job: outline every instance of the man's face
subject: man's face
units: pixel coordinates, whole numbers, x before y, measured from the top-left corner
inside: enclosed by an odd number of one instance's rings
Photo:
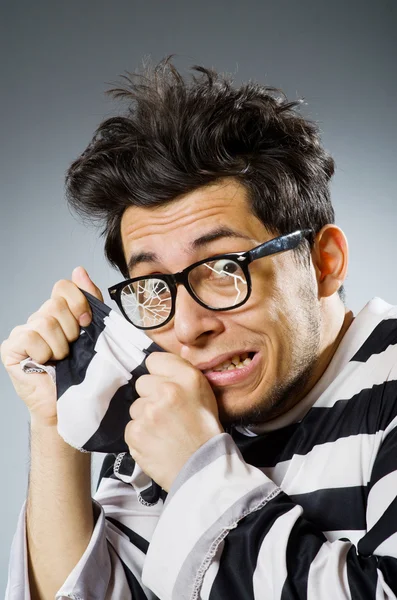
[[[298,263],[292,251],[277,255],[258,259],[249,266],[252,282],[252,293],[247,302],[237,309],[217,312],[205,308],[196,303],[183,286],[178,286],[175,316],[167,325],[158,329],[146,331],[147,335],[165,350],[180,356],[199,368],[204,364],[219,358],[222,363],[236,355],[240,356],[248,353],[253,358],[246,368],[234,371],[230,369],[214,376],[202,369],[207,376],[217,399],[220,420],[224,425],[257,423],[269,420],[286,411],[302,397],[314,374],[319,352],[321,316],[314,269]],[[245,188],[233,179],[227,179],[206,188],[200,188],[164,206],[153,208],[129,207],[124,214],[120,225],[124,251],[127,262],[132,254],[142,256],[130,273],[130,278],[157,273],[176,273],[194,262],[220,253],[246,251],[274,237],[251,211]],[[225,235],[210,239],[209,234],[221,228],[229,228],[237,234],[233,237]],[[207,241],[194,245],[194,241],[207,235]],[[209,370],[219,368],[219,364]]]

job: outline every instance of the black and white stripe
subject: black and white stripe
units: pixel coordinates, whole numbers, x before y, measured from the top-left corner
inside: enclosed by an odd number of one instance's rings
[[[89,580],[88,561],[80,561],[56,598],[74,597],[66,593],[84,593],[81,598],[124,598],[128,588],[132,597],[171,600],[252,600],[397,599],[397,309],[376,298],[358,315],[340,345],[339,359],[333,360],[327,370],[333,379],[315,398],[298,422],[291,422],[280,428],[255,434],[239,429],[213,437],[191,457],[179,474],[168,495],[160,493],[157,503],[140,503],[134,489],[115,472],[117,452],[105,457],[94,498],[97,516],[91,551],[104,573],[113,572],[103,597],[98,583],[92,583],[88,593],[83,589]]]

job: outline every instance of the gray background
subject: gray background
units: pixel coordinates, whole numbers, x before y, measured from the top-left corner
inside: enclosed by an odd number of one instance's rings
[[[103,254],[103,242],[95,228],[86,229],[67,209],[63,191],[63,174],[72,160],[83,150],[100,121],[122,107],[103,95],[118,80],[119,74],[139,68],[145,55],[156,61],[173,52],[181,56],[176,62],[182,69],[198,63],[234,73],[237,82],[253,78],[284,89],[291,98],[306,97],[305,114],[321,123],[324,144],[336,159],[337,171],[332,187],[337,223],[347,234],[350,246],[350,268],[346,283],[348,304],[357,313],[373,295],[397,304],[397,285],[395,269],[397,217],[396,202],[396,51],[397,5],[395,0],[337,0],[325,3],[318,0],[204,1],[193,3],[178,1],[99,1],[37,2],[2,0],[0,18],[0,116],[1,122],[0,203],[0,248],[1,252],[0,341],[6,339],[13,327],[24,322],[49,297],[55,281],[71,277],[72,268],[82,264],[103,292],[107,304],[112,305],[105,288],[121,279],[118,273],[106,264]],[[0,593],[6,586],[9,550],[19,512],[26,494],[28,470],[28,412],[22,401],[17,397],[4,367],[0,365],[1,404],[0,435],[1,484]],[[94,456],[94,486],[103,456]]]

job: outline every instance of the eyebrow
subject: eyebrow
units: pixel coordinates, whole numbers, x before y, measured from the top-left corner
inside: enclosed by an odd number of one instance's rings
[[[196,250],[216,240],[223,238],[238,238],[253,241],[250,237],[242,233],[224,226],[222,226],[206,233],[191,242],[188,247],[189,254],[191,254]],[[160,259],[158,255],[152,252],[141,252],[130,255],[127,266],[129,272],[140,263],[149,263],[160,262]]]

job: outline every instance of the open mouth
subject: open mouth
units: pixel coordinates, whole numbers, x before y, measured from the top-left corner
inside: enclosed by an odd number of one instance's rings
[[[210,383],[217,387],[221,387],[239,384],[254,376],[258,368],[261,364],[261,352],[248,352],[240,355],[232,356],[232,358],[210,369],[203,371],[203,373]]]
[[[210,369],[203,371],[204,374],[209,373],[227,371],[232,371],[235,369],[242,369],[250,364],[255,356],[256,352],[244,352],[241,354],[237,354],[220,364]]]
[[[247,352],[237,356],[237,354],[230,359],[225,361],[217,366],[207,370],[204,373],[229,371],[237,369],[241,369],[249,365],[252,361],[256,353],[254,352]]]

